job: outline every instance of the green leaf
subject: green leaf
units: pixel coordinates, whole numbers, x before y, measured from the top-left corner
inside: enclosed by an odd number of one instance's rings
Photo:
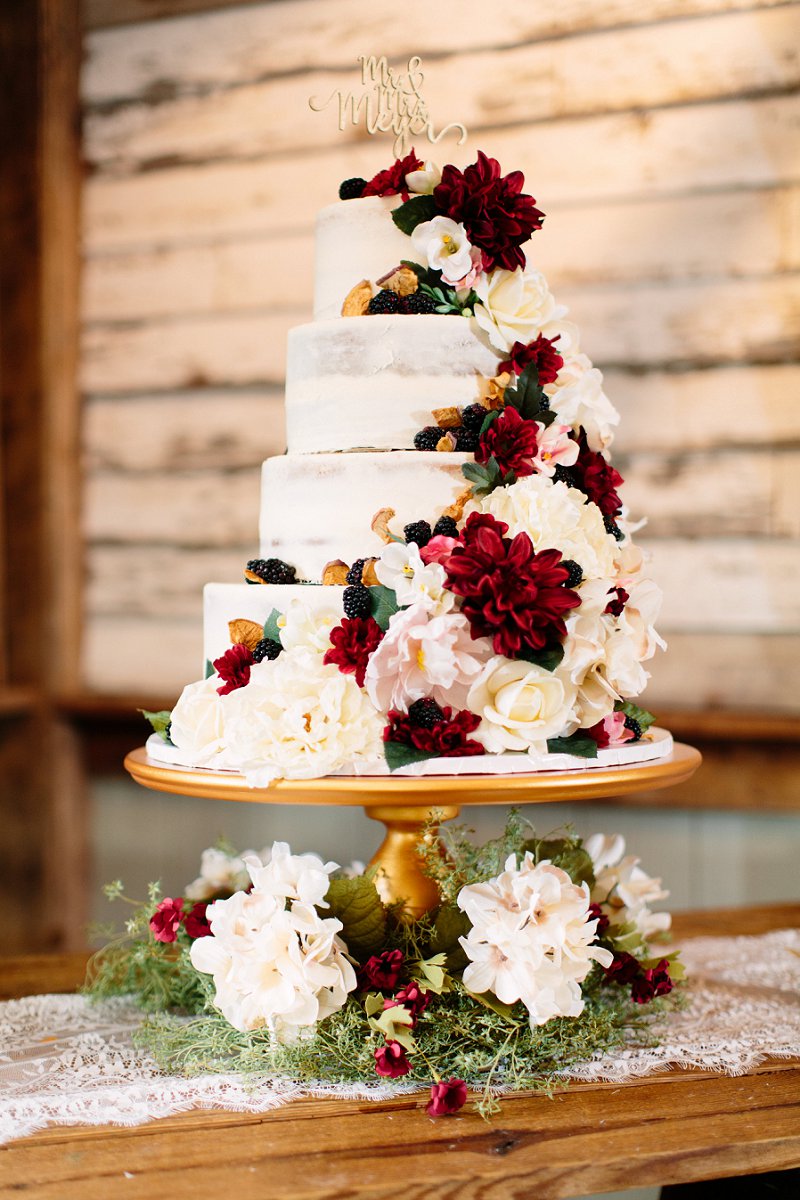
[[[384,907],[373,881],[365,876],[332,880],[325,898],[330,910],[323,910],[323,915],[331,915],[343,923],[341,935],[351,953],[360,961],[364,961],[382,948],[386,925],[386,915]]]
[[[400,608],[397,601],[396,593],[391,589],[382,585],[374,585],[369,587],[371,607],[371,616],[385,633],[391,618]]]
[[[630,701],[623,701],[615,703],[615,711],[621,711],[628,717],[637,721],[644,732],[655,722],[656,718],[654,714],[638,706]]]
[[[415,960],[410,965],[410,971],[411,977],[424,986],[426,990],[441,994],[448,989],[449,981],[446,968],[446,957],[445,953],[439,953],[426,960]]]
[[[411,198],[392,211],[392,218],[395,224],[403,233],[410,235],[419,224],[430,220],[437,215],[438,210],[433,195],[420,195]]]
[[[387,741],[384,745],[385,758],[391,772],[403,766],[436,757],[433,753],[415,748],[405,744],[397,742]]]
[[[146,720],[151,724],[153,731],[159,735],[165,743],[172,744],[168,736],[166,731],[171,719],[171,710],[163,710],[156,712],[139,709]]]
[[[468,934],[471,924],[468,917],[455,904],[445,904],[440,907],[434,922],[433,933],[430,943],[430,950],[434,953],[448,953],[459,945],[459,938]]]
[[[535,857],[537,862],[547,859],[566,872],[577,885],[587,882],[591,888],[595,882],[593,863],[591,857],[581,844],[569,838],[543,839],[535,842]],[[532,848],[527,843],[525,849]]]
[[[383,1035],[387,1041],[398,1041],[407,1051],[411,1052],[417,1047],[410,1029],[414,1019],[412,1013],[403,1005],[395,1005],[384,1010],[380,1017],[370,1017],[368,1022],[371,1028]]]
[[[547,746],[549,753],[563,753],[586,758],[596,758],[598,750],[597,743],[590,737],[577,731],[568,737],[548,738]]]
[[[473,489],[476,494],[488,494],[503,483],[503,478],[495,456],[491,456],[486,464],[480,464],[473,462],[462,463],[462,473],[473,485]]]
[[[368,1018],[383,1011],[384,999],[382,993],[371,992],[365,997],[364,1006],[365,1012]]]
[[[211,677],[214,673],[213,663],[208,659],[205,660],[204,674],[204,678],[207,679]]]
[[[471,992],[470,990],[465,988],[465,990],[472,999],[503,1018],[510,1024],[517,1024],[512,1007],[501,1002],[491,993],[486,993],[480,994]]]
[[[517,654],[518,658],[531,663],[551,672],[556,669],[563,659],[565,653],[563,644],[557,643],[556,645],[539,650],[524,648]]]
[[[264,637],[276,641],[280,642],[280,627],[278,623],[282,614],[278,612],[278,610],[273,608],[269,615],[264,623],[263,630]]]
[[[482,423],[480,430],[480,436],[482,436],[489,428],[493,421],[497,419],[500,414],[500,410],[495,409],[488,412]]]

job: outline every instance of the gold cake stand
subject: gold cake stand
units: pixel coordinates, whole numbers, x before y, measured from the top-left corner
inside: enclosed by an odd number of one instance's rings
[[[386,825],[386,836],[370,863],[380,868],[376,881],[384,901],[402,901],[409,916],[418,916],[436,906],[440,899],[435,883],[422,873],[416,850],[426,823],[456,818],[463,806],[525,804],[594,800],[645,790],[665,788],[688,780],[702,763],[699,750],[676,742],[667,757],[623,766],[505,776],[491,775],[404,777],[331,777],[309,780],[278,780],[267,788],[250,788],[241,775],[187,767],[169,767],[151,758],[144,747],[130,752],[125,759],[125,767],[137,783],[153,790],[208,799],[275,804],[298,804],[363,807],[367,816]]]

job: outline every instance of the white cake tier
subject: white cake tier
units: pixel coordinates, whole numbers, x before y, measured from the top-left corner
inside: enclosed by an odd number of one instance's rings
[[[318,620],[329,614],[335,614],[337,624],[343,615],[342,605],[344,588],[340,586],[287,585],[234,583],[207,583],[204,588],[203,598],[204,610],[204,665],[223,655],[232,643],[228,623],[242,618],[263,625],[274,609],[284,614],[291,604],[301,603],[313,613]]]
[[[396,195],[387,197],[370,197],[337,202],[322,209],[318,214],[316,226],[314,316],[316,321],[340,316],[343,301],[351,289],[363,279],[374,281],[383,276],[404,259],[414,259],[411,238],[396,227],[390,216],[391,210],[403,201]]]
[[[392,315],[344,318],[296,327],[289,332],[286,389],[287,442],[290,453],[302,453],[356,449],[412,449],[414,435],[424,426],[433,424],[432,409],[473,404],[481,393],[480,379],[496,376],[499,357],[482,338],[475,322],[460,316]]]
[[[355,559],[379,554],[383,543],[370,527],[376,511],[388,507],[395,509],[397,533],[406,524],[419,519],[435,520],[468,485],[460,470],[468,456],[464,454],[410,451],[372,453],[293,455],[270,458],[263,463],[260,522],[260,552],[263,558],[278,557],[294,566],[300,578],[319,581],[326,563],[337,558],[351,564]]]

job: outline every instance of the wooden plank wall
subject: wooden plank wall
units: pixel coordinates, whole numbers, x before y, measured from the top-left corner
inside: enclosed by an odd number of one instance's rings
[[[551,0],[439,1],[278,0],[90,31],[84,68],[85,138],[83,352],[88,570],[84,679],[91,690],[173,693],[199,670],[201,586],[207,579],[235,579],[242,560],[255,551],[260,461],[283,448],[282,395],[286,332],[311,311],[312,220],[347,175],[370,175],[392,157],[387,140],[337,133],[333,113],[313,114],[306,98],[357,83],[357,54],[423,55],[427,98],[437,126],[462,119],[471,129],[467,148],[443,142],[435,157],[464,164],[484,147],[508,170],[519,167],[548,217],[532,253],[559,298],[568,304],[624,418],[615,449],[633,511],[650,516],[646,535],[666,597],[662,626],[671,648],[657,663],[648,697],[657,706],[798,712],[800,568],[794,540],[800,531],[800,375],[798,82],[800,74],[800,5],[762,0]],[[97,25],[110,23],[95,2]]]

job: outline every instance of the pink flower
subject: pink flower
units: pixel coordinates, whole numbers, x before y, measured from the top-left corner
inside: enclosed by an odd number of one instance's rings
[[[467,1098],[467,1089],[465,1083],[461,1080],[454,1077],[447,1082],[443,1081],[431,1085],[431,1099],[426,1108],[427,1114],[432,1117],[438,1117],[452,1115],[463,1107]]]
[[[444,563],[448,558],[453,548],[457,543],[459,539],[442,535],[436,535],[430,539],[428,543],[420,549],[420,556],[425,564],[434,563]]]
[[[571,426],[553,423],[546,428],[542,423],[536,421],[537,431],[537,450],[532,462],[534,467],[539,473],[549,477],[553,476],[558,465],[571,466],[577,461],[579,453],[578,443],[570,437]]]
[[[411,1065],[407,1059],[405,1050],[401,1044],[396,1041],[388,1041],[385,1046],[375,1050],[374,1054],[375,1060],[375,1070],[378,1075],[392,1079],[401,1077],[409,1073],[411,1069]]]
[[[183,921],[183,900],[179,898],[175,899],[166,897],[158,906],[149,923],[149,927],[153,934],[156,941],[166,943],[174,943],[177,939],[178,932]]]
[[[634,733],[625,725],[625,714],[621,712],[613,712],[585,731],[588,735],[594,739],[600,749],[610,746],[621,745],[634,738]]]

